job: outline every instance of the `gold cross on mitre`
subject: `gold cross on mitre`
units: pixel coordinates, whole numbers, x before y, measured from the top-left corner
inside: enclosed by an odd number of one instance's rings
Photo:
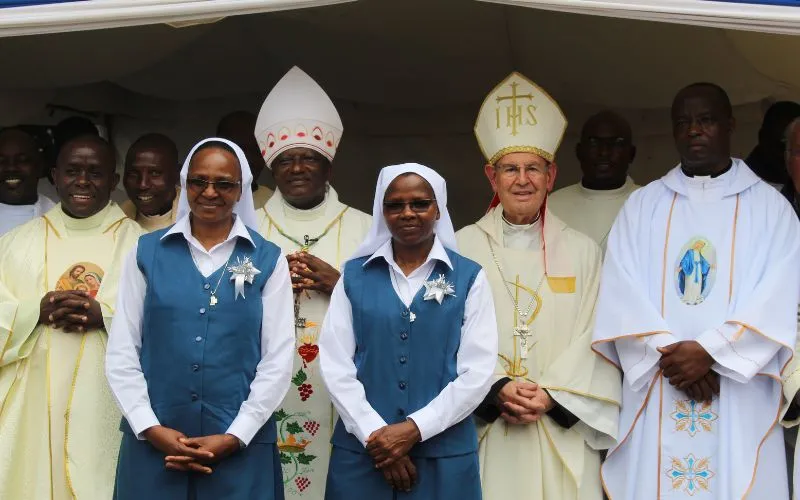
[[[522,94],[517,94],[518,82],[514,81],[510,83],[511,89],[511,95],[505,96],[497,96],[495,101],[499,104],[496,109],[496,126],[499,130],[501,126],[501,110],[505,110],[506,123],[505,127],[512,127],[511,135],[516,136],[518,132],[517,125],[522,125],[524,118],[526,124],[532,126],[536,125],[537,121],[534,114],[536,107],[532,104],[528,104],[523,111],[523,105],[517,102],[518,99],[526,99],[532,102],[534,97],[532,93]],[[502,101],[510,101],[510,104],[504,107],[499,105]]]
[[[488,93],[478,113],[474,129],[479,146],[488,163],[493,165],[502,157],[510,153],[523,152],[536,154],[549,162],[553,161],[564,134],[567,122],[564,114],[554,99],[535,83],[519,73],[513,72]]]

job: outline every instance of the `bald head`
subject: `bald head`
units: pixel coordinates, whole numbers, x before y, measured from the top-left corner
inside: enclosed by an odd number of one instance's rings
[[[634,158],[636,150],[632,143],[632,133],[630,125],[627,120],[620,115],[612,111],[604,110],[590,117],[583,126],[580,141],[576,147],[576,153],[583,173],[582,184],[589,189],[605,190],[619,188],[625,183],[630,165]]]
[[[138,213],[150,216],[161,215],[170,211],[177,193],[176,187],[179,179],[179,163],[177,146],[170,138],[162,134],[151,133],[142,136],[133,143],[126,156],[124,177],[123,182],[127,195],[137,208]]]
[[[731,137],[735,126],[730,99],[725,91],[717,85],[703,82],[690,85],[680,90],[673,101],[671,112],[673,135],[683,170],[690,175],[715,175],[727,169],[731,163],[730,152]]]
[[[234,111],[221,119],[217,127],[216,133],[217,137],[227,139],[236,144],[242,149],[248,162],[253,175],[254,182],[253,186],[256,187],[256,181],[266,165],[255,137],[255,127],[257,118],[255,114],[245,111]]]
[[[38,198],[38,182],[43,170],[42,156],[38,146],[33,136],[18,128],[10,128],[0,131],[0,203],[12,205],[29,205],[35,203]]]

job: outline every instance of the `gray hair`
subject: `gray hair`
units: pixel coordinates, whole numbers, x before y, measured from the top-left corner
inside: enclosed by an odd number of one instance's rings
[[[791,153],[791,140],[798,126],[800,126],[800,117],[793,119],[785,129],[783,138],[785,146],[785,150],[787,153]]]

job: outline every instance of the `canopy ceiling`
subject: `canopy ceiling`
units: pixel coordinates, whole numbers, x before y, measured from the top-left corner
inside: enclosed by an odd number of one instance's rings
[[[740,124],[736,152],[746,155],[755,138],[764,105],[777,99],[800,99],[800,65],[792,63],[800,48],[800,37],[605,16],[623,14],[662,20],[675,5],[719,4],[697,0],[599,2],[595,0],[498,0],[515,6],[469,0],[360,0],[355,2],[270,0],[161,1],[141,0],[136,4],[156,10],[183,3],[192,25],[178,28],[162,24],[0,38],[0,124],[54,122],[65,115],[52,112],[54,105],[115,119],[121,149],[137,134],[154,129],[172,134],[184,150],[196,139],[209,135],[222,112],[242,107],[256,111],[267,92],[292,65],[298,65],[315,78],[335,100],[345,123],[341,160],[372,171],[363,184],[372,183],[376,169],[390,161],[424,161],[455,176],[467,165],[475,166],[476,184],[464,187],[451,200],[470,200],[486,191],[478,173],[481,161],[470,129],[483,96],[513,69],[521,72],[550,92],[564,108],[571,125],[559,156],[563,183],[577,180],[578,172],[571,148],[584,119],[601,108],[615,108],[631,120],[639,147],[637,181],[652,180],[674,163],[667,109],[677,89],[693,81],[714,81],[726,88],[736,106]],[[687,8],[671,21],[724,24],[754,6],[723,4],[723,18]],[[781,23],[788,31],[799,25],[797,18],[771,19],[773,6],[757,6],[759,24]],[[95,0],[84,4],[103,4],[122,16],[123,0]],[[0,36],[9,26],[8,8],[0,11]],[[143,23],[142,11],[128,12],[130,24]],[[603,17],[556,10],[598,11],[603,5]],[[74,9],[83,3],[49,5],[50,9]],[[274,12],[229,16],[247,11],[244,7]],[[358,190],[367,193],[361,205],[368,208],[372,188]],[[337,2],[333,5],[293,10],[287,8]],[[226,3],[243,10],[209,9]],[[175,12],[151,19],[175,21]],[[639,10],[613,11],[633,2]],[[647,10],[645,3],[661,4]]]

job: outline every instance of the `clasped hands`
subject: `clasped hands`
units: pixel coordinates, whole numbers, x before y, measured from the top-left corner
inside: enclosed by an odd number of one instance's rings
[[[415,422],[411,418],[403,422],[385,426],[373,432],[367,439],[366,449],[375,462],[375,467],[381,470],[387,483],[395,489],[406,492],[410,491],[417,478],[417,471],[408,454],[412,447],[421,440],[421,434]]]
[[[60,329],[66,332],[73,332],[82,333],[89,330],[104,327],[103,318],[100,304],[85,291],[55,291],[46,293],[40,302],[39,324],[44,324],[56,329]]]
[[[501,412],[501,416],[508,424],[523,425],[533,423],[541,419],[543,415],[552,409],[555,404],[549,394],[537,384],[526,382],[511,381],[506,383],[496,396],[496,403]]]
[[[671,385],[682,391],[692,400],[706,402],[710,402],[714,395],[718,395],[720,390],[719,375],[710,369],[714,363],[713,357],[696,341],[681,341],[656,349],[663,355],[658,365]]]
[[[290,253],[287,258],[292,280],[292,287],[295,293],[311,290],[317,291],[327,295],[331,295],[340,275],[339,271],[321,259],[307,252],[301,252]]]
[[[211,465],[229,456],[239,450],[240,443],[238,438],[230,434],[220,434],[191,438],[174,429],[158,425],[147,429],[143,434],[149,443],[165,455],[165,468],[172,470],[186,472],[196,472],[204,474],[212,474]]]

